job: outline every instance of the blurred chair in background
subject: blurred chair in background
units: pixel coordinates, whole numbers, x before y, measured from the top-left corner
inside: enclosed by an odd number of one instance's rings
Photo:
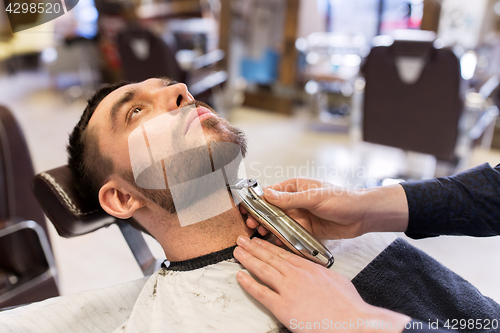
[[[362,69],[366,82],[364,94],[362,129],[363,141],[399,148],[404,150],[432,155],[439,162],[443,162],[450,167],[447,173],[451,174],[464,167],[474,143],[482,136],[484,147],[491,144],[491,130],[499,110],[487,99],[496,89],[498,82],[490,81],[487,88],[480,90],[481,94],[468,94],[464,97],[462,92],[461,65],[455,54],[450,49],[442,49],[434,47],[435,33],[414,30],[404,32],[403,36],[396,34],[392,43],[373,47]],[[434,164],[434,171],[424,177],[433,177],[437,168]]]
[[[102,59],[97,46],[97,25],[98,13],[94,5],[94,0],[79,0],[77,6],[75,2],[65,4],[74,8],[68,8],[68,12],[54,21],[53,46],[45,49],[41,54],[41,59],[51,78],[53,86],[63,91],[65,99],[69,101],[79,98],[89,98],[98,87],[101,82]]]
[[[97,88],[100,82],[100,73],[101,61],[99,52],[94,42],[81,37],[65,41],[55,47],[46,48],[41,54],[41,58],[53,82],[54,86],[64,91],[66,100],[71,101],[78,98],[89,98]]]
[[[30,182],[34,175],[31,159],[22,133],[16,121],[8,109],[0,106],[0,308],[39,301],[49,297],[59,296],[57,277],[53,255],[47,235],[47,228],[44,215],[30,190]]]
[[[302,79],[305,83],[305,92],[310,95],[309,104],[312,114],[311,123],[315,129],[321,130],[323,129],[341,132],[349,131],[353,89],[354,82],[359,74],[360,65],[364,56],[368,54],[369,48],[363,35],[352,35],[341,33],[326,33],[314,32],[306,38],[299,38],[296,42],[296,47],[301,54],[303,68],[302,73]]]
[[[220,91],[220,87],[227,79],[227,73],[221,70],[217,70],[215,65],[224,57],[224,53],[220,50],[216,50],[191,60],[185,67],[190,70],[183,70],[176,59],[176,52],[160,38],[150,31],[146,29],[138,28],[131,28],[120,33],[118,37],[118,47],[122,63],[123,79],[130,81],[139,82],[154,77],[168,77],[173,79],[178,82],[186,83],[190,91],[195,99],[211,104],[212,93]],[[213,105],[217,112],[222,107],[217,105]]]

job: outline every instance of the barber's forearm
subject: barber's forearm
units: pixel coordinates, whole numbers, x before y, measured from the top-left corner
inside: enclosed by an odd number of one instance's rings
[[[366,228],[365,232],[402,232],[406,231],[408,224],[409,214],[407,198],[403,187],[398,184],[396,185],[385,186],[367,190],[359,197],[360,210],[363,212],[362,217]]]

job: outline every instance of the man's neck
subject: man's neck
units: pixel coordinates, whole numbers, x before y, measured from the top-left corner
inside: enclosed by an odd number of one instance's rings
[[[238,207],[233,207],[232,209],[210,219],[190,225],[182,227],[178,224],[173,225],[170,223],[168,227],[161,231],[156,237],[162,246],[169,261],[179,261],[191,259],[227,248],[236,245],[236,240],[239,235],[245,235],[249,237],[253,234],[253,230],[247,227]]]

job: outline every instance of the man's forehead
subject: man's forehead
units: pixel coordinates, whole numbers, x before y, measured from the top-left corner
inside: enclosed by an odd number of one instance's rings
[[[109,118],[109,114],[115,102],[121,98],[124,94],[131,90],[136,89],[146,90],[150,87],[159,86],[165,86],[173,83],[173,81],[167,78],[153,78],[138,83],[134,83],[128,84],[116,89],[107,95],[98,105],[89,121],[88,126],[95,126],[95,123],[104,124],[110,123],[105,121],[105,116]]]
[[[128,84],[121,87],[115,90],[110,93],[99,103],[89,121],[88,126],[93,128],[97,123],[102,124],[105,117],[109,116],[109,113],[115,101],[117,100],[126,92],[140,84],[141,83],[131,83],[133,84]]]
[[[114,102],[116,100],[124,93],[129,90],[142,84],[145,81],[138,83],[131,83],[118,88],[113,91],[106,96],[99,104],[98,108],[102,105],[106,103]]]

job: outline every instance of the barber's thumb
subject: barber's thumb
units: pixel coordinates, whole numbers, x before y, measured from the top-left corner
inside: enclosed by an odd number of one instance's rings
[[[307,200],[304,200],[304,195],[301,193],[282,192],[274,190],[268,188],[265,191],[265,199],[271,203],[279,207],[284,209],[303,208],[307,205]]]

